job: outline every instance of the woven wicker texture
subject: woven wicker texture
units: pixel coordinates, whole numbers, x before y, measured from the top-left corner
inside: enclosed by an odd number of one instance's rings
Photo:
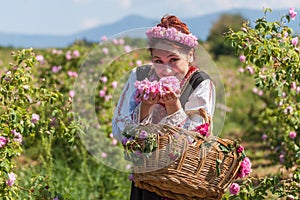
[[[235,150],[231,151],[224,151],[224,149],[230,149],[235,145],[233,141],[212,136],[205,138],[197,133],[183,129],[166,125],[149,124],[146,126],[154,126],[158,131],[157,141],[159,150],[155,151],[149,158],[145,159],[143,165],[134,165],[134,178],[136,186],[156,193],[161,196],[167,197],[176,200],[187,200],[204,199],[209,200],[221,198],[227,188],[233,181],[239,169],[239,155]],[[175,149],[181,153],[177,158],[172,160],[169,155],[170,151]],[[188,144],[187,135],[195,139],[193,144]],[[174,140],[174,134],[180,134],[180,137]]]

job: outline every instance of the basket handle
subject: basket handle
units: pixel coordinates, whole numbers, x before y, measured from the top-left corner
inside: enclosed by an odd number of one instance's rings
[[[204,119],[205,122],[211,124],[211,117],[209,116],[204,108],[200,108],[199,111],[200,116]]]
[[[194,115],[199,115],[203,118],[205,123],[207,123],[211,124],[211,117],[209,116],[204,108],[200,108],[197,110],[192,110],[186,111],[186,114],[190,117]]]

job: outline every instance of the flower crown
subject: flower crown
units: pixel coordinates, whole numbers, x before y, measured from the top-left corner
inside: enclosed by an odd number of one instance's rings
[[[170,41],[174,41],[190,47],[192,48],[197,46],[198,44],[198,38],[195,36],[191,34],[186,34],[179,31],[173,27],[167,28],[159,26],[155,26],[146,31],[146,34],[148,38],[149,39],[153,38],[166,39]]]

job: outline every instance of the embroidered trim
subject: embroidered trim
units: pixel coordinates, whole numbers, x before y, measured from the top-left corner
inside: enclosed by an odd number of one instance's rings
[[[123,105],[124,100],[127,92],[129,88],[129,84],[127,84],[126,90],[124,92],[121,97],[120,104],[118,108],[118,116],[122,115],[121,114],[121,109]]]
[[[182,122],[186,120],[187,120],[187,116],[184,110],[182,109],[181,109],[176,112],[172,114],[167,116],[163,119],[162,119],[160,123],[165,124],[167,124],[175,126],[181,125]]]
[[[186,86],[189,81],[189,80],[195,72],[199,70],[197,67],[191,66],[190,66],[188,71],[184,78],[183,79],[180,84],[181,92],[185,91],[184,90],[185,85]]]

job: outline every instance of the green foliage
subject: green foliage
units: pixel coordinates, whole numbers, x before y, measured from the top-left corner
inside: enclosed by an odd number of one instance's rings
[[[1,154],[0,165],[0,181],[1,187],[0,196],[7,199],[52,199],[56,197],[60,199],[127,199],[130,185],[127,179],[128,173],[115,170],[108,166],[99,163],[87,150],[81,138],[93,123],[89,123],[73,110],[72,104],[75,96],[81,94],[76,94],[73,88],[84,58],[87,64],[91,64],[89,74],[99,81],[99,74],[107,78],[107,82],[98,81],[95,97],[95,106],[98,119],[101,126],[97,130],[105,134],[99,140],[104,141],[106,151],[103,155],[111,156],[118,155],[117,148],[106,148],[109,145],[117,145],[110,136],[113,105],[112,99],[114,93],[120,93],[121,85],[116,88],[117,84],[122,84],[122,80],[115,80],[115,77],[123,76],[125,72],[134,67],[139,58],[136,53],[130,55],[124,50],[126,46],[122,44],[118,45],[107,43],[94,50],[95,57],[88,57],[87,53],[96,45],[88,44],[84,41],[80,41],[65,49],[49,49],[41,50],[37,53],[30,49],[22,50],[12,54],[16,62],[7,67],[2,67],[1,82],[1,89],[0,136],[7,139],[5,145],[0,147]],[[7,183],[11,172],[16,173],[16,179],[10,187]],[[144,45],[146,40],[133,40],[125,38],[125,40],[133,44]],[[100,145],[92,141],[90,151]],[[17,139],[14,131],[21,134],[22,142]],[[105,90],[106,96],[99,96],[99,90]],[[104,53],[103,48],[109,49],[108,55]],[[146,55],[142,49],[139,55]],[[121,160],[119,157],[111,160]],[[94,136],[99,139],[99,134]]]
[[[254,28],[250,27],[249,23],[245,23],[240,31],[231,31],[227,34],[227,38],[235,48],[237,53],[245,58],[240,59],[244,62],[245,69],[254,77],[255,86],[263,91],[264,95],[260,98],[265,104],[265,108],[262,109],[255,128],[268,136],[267,140],[268,146],[272,151],[270,158],[274,162],[279,162],[288,169],[296,166],[294,173],[294,178],[285,180],[279,176],[259,180],[260,184],[256,187],[253,187],[252,179],[244,183],[244,187],[239,194],[239,199],[262,199],[267,195],[266,190],[280,197],[285,197],[289,195],[296,197],[299,190],[299,166],[299,150],[300,96],[297,87],[300,84],[299,67],[300,62],[299,57],[299,51],[292,29],[285,25],[291,20],[289,15],[283,16],[279,21],[269,22],[266,19],[267,12],[272,11],[266,8],[264,17],[257,19]],[[292,131],[297,136],[291,136]]]

